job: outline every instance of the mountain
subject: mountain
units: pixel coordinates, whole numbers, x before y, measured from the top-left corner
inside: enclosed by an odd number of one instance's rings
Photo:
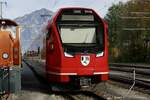
[[[35,45],[35,47],[30,48],[31,44],[34,42],[36,42],[37,45],[42,44],[41,41],[42,37],[41,39],[37,39],[37,37],[41,36],[39,35],[43,36],[41,35],[45,33],[42,31],[46,25],[49,19],[51,19],[51,18],[53,14],[53,12],[44,8],[41,9],[36,11],[35,11],[29,14],[24,15],[23,17],[19,17],[14,20],[22,27],[21,32],[21,44],[23,53],[29,49],[29,48],[31,49],[39,47]]]

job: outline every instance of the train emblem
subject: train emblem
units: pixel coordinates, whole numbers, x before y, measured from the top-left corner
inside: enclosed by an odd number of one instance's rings
[[[90,61],[90,56],[81,56],[81,63],[84,67],[85,66],[89,65]]]

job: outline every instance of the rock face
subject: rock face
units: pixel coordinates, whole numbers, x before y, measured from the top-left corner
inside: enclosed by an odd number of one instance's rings
[[[16,22],[20,25],[21,25],[22,28],[21,33],[21,41],[22,51],[23,53],[30,49],[30,50],[33,49],[38,49],[38,47],[42,45],[42,40],[41,36],[42,37],[44,33],[43,30],[46,25],[48,21],[49,20],[50,20],[53,14],[53,12],[48,10],[44,8],[43,7],[42,9],[35,11],[29,14],[24,15],[23,17],[19,17],[15,19]],[[31,47],[31,44],[35,44],[33,45]]]

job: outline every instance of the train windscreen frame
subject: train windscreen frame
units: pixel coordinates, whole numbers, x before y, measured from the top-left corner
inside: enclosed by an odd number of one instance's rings
[[[89,10],[72,10],[69,9],[62,11],[61,16],[60,14],[57,20],[57,27],[60,37],[62,44],[63,47],[65,52],[68,52],[73,54],[76,53],[98,53],[103,51],[104,49],[104,34],[103,23],[99,24],[100,23],[96,18],[93,13],[93,11]]]

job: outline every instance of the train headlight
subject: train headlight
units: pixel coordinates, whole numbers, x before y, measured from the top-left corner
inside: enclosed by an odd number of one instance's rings
[[[64,52],[65,57],[74,57],[74,56],[66,52]]]
[[[96,53],[96,57],[102,57],[104,54],[104,52],[101,52],[97,54]]]
[[[8,53],[3,53],[2,56],[5,60],[6,59],[9,57]]]

